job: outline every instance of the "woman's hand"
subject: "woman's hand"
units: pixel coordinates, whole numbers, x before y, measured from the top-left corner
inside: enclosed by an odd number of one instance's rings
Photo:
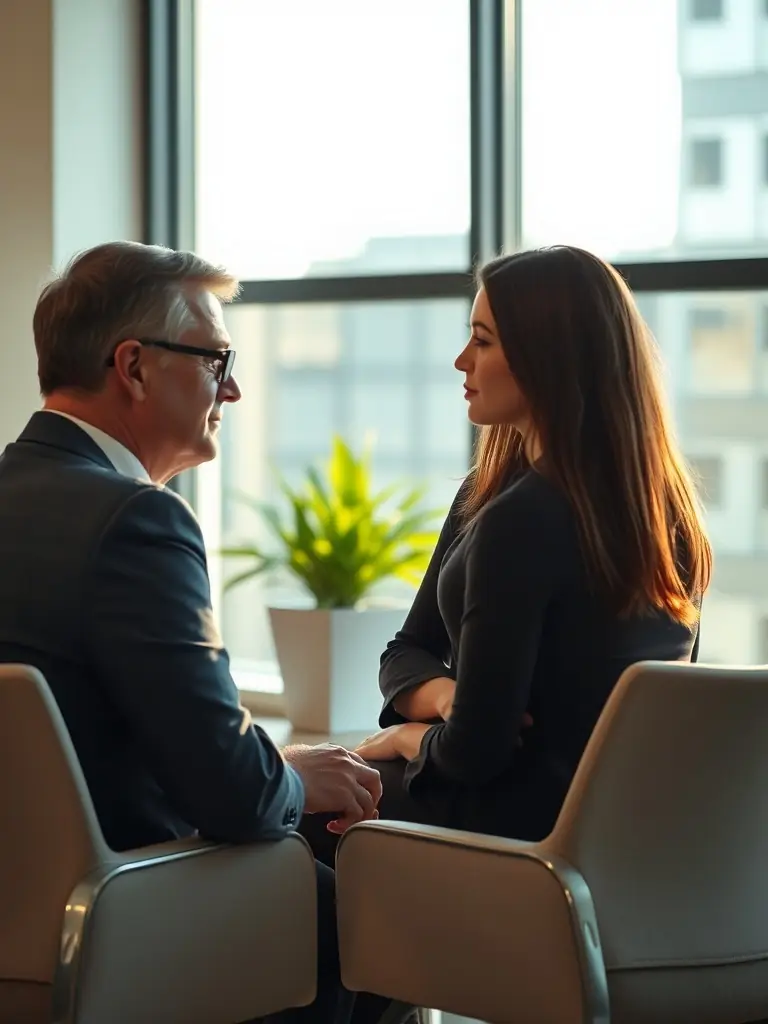
[[[367,761],[394,760],[400,757],[410,760],[417,756],[424,735],[431,726],[416,721],[388,727],[368,737],[354,751]]]
[[[418,755],[424,735],[432,727],[428,724],[419,722],[408,722],[386,728],[366,738],[356,747],[354,752],[367,761],[377,761],[394,760],[401,757],[411,761]],[[526,729],[532,727],[533,721],[529,713],[524,713],[521,728]],[[518,747],[523,745],[522,734],[517,741]]]

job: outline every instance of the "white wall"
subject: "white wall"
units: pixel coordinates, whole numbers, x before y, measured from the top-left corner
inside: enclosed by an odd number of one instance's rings
[[[0,308],[0,354],[3,358],[3,372],[0,376],[0,449],[15,437],[39,404],[31,323],[36,298],[52,267],[76,250],[112,238],[139,238],[141,234],[140,68],[138,0],[0,0]]]
[[[0,230],[0,351],[4,370],[0,376],[0,449],[17,434],[37,402],[37,386],[31,332],[31,316],[37,291],[51,258],[53,229],[52,148],[52,44],[50,0],[3,0],[0,10]]]
[[[110,239],[127,238],[141,241],[142,227],[142,157],[140,24],[135,0],[53,0],[54,78],[54,194],[53,262],[58,266],[76,251]]]

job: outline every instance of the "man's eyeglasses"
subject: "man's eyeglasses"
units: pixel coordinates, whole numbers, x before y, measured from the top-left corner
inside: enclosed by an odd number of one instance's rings
[[[197,356],[204,358],[218,364],[216,371],[216,379],[219,385],[225,383],[231,375],[235,357],[235,350],[231,348],[218,350],[158,340],[136,339],[141,346],[160,348],[168,351]],[[106,361],[106,366],[114,366],[114,354]]]

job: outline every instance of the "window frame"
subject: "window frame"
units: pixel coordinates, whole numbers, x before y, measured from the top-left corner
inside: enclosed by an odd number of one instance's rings
[[[471,119],[470,145],[471,215],[470,241],[471,265],[460,271],[244,281],[239,302],[266,304],[472,297],[472,267],[505,248],[511,251],[521,246],[521,182],[519,173],[521,150],[521,74],[520,49],[522,0],[469,0]],[[194,245],[194,0],[143,0],[145,31],[147,144],[145,148],[145,180],[147,207],[145,231],[147,241],[183,248]],[[615,264],[636,292],[768,290],[768,255],[755,257],[619,262]]]
[[[239,302],[253,304],[339,303],[457,298],[472,301],[474,267],[502,250],[514,251],[522,246],[521,60],[522,4],[536,0],[467,0],[470,23],[470,265],[460,271],[243,281]],[[145,241],[180,248],[194,247],[195,0],[142,0],[145,31]],[[635,293],[768,292],[768,252],[762,256],[619,262],[615,265]],[[198,509],[206,499],[198,471],[184,473],[173,485]],[[281,713],[281,701],[268,694],[257,702],[261,712]],[[705,26],[721,19],[693,19],[693,4],[688,4],[688,21]],[[467,459],[469,463],[474,430],[467,433]],[[721,179],[726,175],[725,153],[721,152]]]

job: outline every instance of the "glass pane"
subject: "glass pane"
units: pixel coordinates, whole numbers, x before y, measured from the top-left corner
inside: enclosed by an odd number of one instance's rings
[[[333,433],[340,433],[358,452],[366,436],[373,438],[373,485],[378,489],[393,483],[428,486],[426,505],[447,510],[468,465],[471,435],[463,397],[462,378],[452,364],[466,342],[468,306],[464,300],[432,300],[428,301],[286,306],[235,305],[227,310],[227,322],[237,353],[237,378],[243,392],[242,401],[226,410],[221,437],[220,479],[213,482],[221,514],[210,517],[222,534],[206,536],[212,555],[221,544],[270,543],[269,536],[252,510],[233,497],[236,490],[269,502],[281,500],[272,469],[299,485],[308,465],[326,461]],[[252,686],[279,688],[265,606],[270,601],[308,601],[296,583],[256,579],[226,593],[220,607],[223,634],[237,669],[253,667]],[[414,591],[399,583],[385,585],[375,596],[409,604]],[[228,559],[222,568],[224,579],[247,567]]]
[[[702,494],[715,556],[714,580],[703,607],[700,660],[727,663],[765,663],[768,659],[768,440],[768,293],[729,293],[641,295],[638,301],[662,348],[680,440]]]
[[[465,269],[468,264],[468,234],[470,214],[469,157],[469,0],[390,0],[386,3],[361,3],[357,0],[296,0],[286,5],[266,0],[196,0],[197,103],[197,248],[247,279]]]
[[[522,8],[522,129],[523,235],[525,246],[561,243],[582,245],[614,260],[704,258],[768,253],[768,180],[766,166],[768,37],[764,15],[755,0],[578,0],[524,0]]]

